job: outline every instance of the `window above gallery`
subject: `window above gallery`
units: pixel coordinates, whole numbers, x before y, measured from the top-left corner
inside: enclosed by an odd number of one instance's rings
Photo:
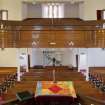
[[[64,18],[64,4],[62,3],[46,3],[42,5],[42,17],[45,18]]]

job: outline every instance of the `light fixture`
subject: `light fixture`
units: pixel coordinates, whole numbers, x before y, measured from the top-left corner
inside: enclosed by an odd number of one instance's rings
[[[71,30],[74,29],[70,26],[64,26],[64,29],[67,30]]]
[[[72,41],[71,41],[67,44],[70,46],[74,46],[74,42]]]
[[[32,39],[38,39],[39,38],[39,34],[37,33],[32,32]]]
[[[38,44],[39,34],[34,31],[32,31],[32,47],[34,47]]]
[[[103,29],[105,29],[105,23],[103,23]]]
[[[42,30],[42,26],[33,26],[33,29],[38,31]]]
[[[52,45],[56,45],[56,42],[51,42],[48,44]]]
[[[32,42],[32,47],[35,47],[37,44],[37,42],[35,41]]]
[[[103,30],[102,31],[103,34],[105,31]]]

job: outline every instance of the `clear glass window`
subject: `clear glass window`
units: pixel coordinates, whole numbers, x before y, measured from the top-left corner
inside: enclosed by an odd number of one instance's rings
[[[47,4],[43,4],[42,7],[42,17],[45,18],[63,18],[64,16],[64,7],[63,3],[45,3]]]

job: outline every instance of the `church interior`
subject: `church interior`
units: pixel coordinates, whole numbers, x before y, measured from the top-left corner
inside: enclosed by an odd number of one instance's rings
[[[105,43],[105,0],[42,0],[0,0],[0,105],[105,105]]]

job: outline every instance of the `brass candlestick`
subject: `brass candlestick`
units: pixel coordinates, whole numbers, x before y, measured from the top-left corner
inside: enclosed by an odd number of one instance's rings
[[[55,78],[55,68],[53,71],[53,82],[56,83],[57,82]]]

